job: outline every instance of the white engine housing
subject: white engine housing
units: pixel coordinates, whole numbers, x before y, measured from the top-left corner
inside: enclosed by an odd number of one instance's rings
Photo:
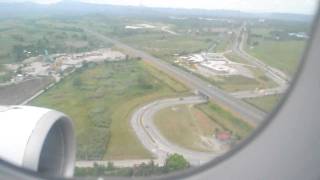
[[[13,164],[20,167],[37,172],[40,174],[48,176],[65,177],[69,177],[73,176],[75,160],[75,141],[72,121],[62,113],[53,110],[28,106],[0,106],[0,158]]]

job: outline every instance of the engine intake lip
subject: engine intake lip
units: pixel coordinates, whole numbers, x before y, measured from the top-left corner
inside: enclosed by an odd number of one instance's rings
[[[49,111],[41,117],[41,118],[37,123],[27,143],[24,155],[22,167],[30,170],[35,171],[42,175],[50,177],[72,177],[74,172],[75,158],[75,140],[74,135],[73,124],[71,120],[63,114],[59,112],[55,111]],[[58,156],[50,156],[50,154],[58,154]]]

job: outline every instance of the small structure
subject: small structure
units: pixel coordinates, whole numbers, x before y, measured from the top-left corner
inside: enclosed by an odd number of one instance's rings
[[[219,133],[215,134],[216,139],[220,141],[221,142],[229,142],[230,141],[232,136],[230,132],[226,131],[221,131],[223,132],[217,132]]]
[[[299,32],[297,33],[288,33],[289,36],[303,39],[307,39],[310,37],[304,32]]]
[[[237,62],[234,62],[225,57],[224,53],[217,53],[201,52],[203,53],[198,53],[187,55],[180,56],[175,62],[175,63],[185,67],[189,70],[200,74],[206,77],[219,76],[224,76],[241,75],[250,78],[254,77],[253,76],[250,70],[245,67],[246,64],[242,64]]]
[[[225,151],[230,149],[233,144],[234,144],[235,140],[231,133],[232,132],[224,131],[220,131],[222,132],[217,132],[214,136],[215,141],[219,144],[220,150]]]

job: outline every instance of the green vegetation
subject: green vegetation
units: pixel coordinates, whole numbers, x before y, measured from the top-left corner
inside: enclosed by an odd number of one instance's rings
[[[166,138],[175,143],[187,148],[198,151],[209,151],[212,149],[201,139],[205,137],[211,138],[215,132],[223,129],[213,121],[205,114],[193,105],[182,105],[163,109],[155,114],[155,125],[159,128],[161,132]]]
[[[87,21],[81,20],[80,24],[100,33],[119,40],[131,46],[146,52],[169,62],[173,62],[177,58],[173,54],[189,54],[202,51],[219,52],[224,52],[231,42],[231,35],[227,34],[228,28],[226,27],[233,26],[228,23],[214,22],[200,22],[199,20],[191,18],[187,21],[173,21],[161,18],[161,19],[149,17],[145,19],[142,17],[131,17],[130,19],[117,17],[110,19],[110,17],[106,17],[103,19],[95,17],[91,17],[85,20]],[[141,29],[126,29],[127,24],[133,26],[137,24],[148,24],[153,26],[156,28],[149,29],[145,28]],[[162,30],[163,27],[167,27],[172,31],[176,32],[178,34],[176,35],[171,34]],[[93,24],[92,21],[98,22]]]
[[[252,54],[254,56],[264,61],[268,64],[279,69],[292,76],[296,70],[303,52],[306,43],[303,41],[293,41],[295,40],[287,41],[283,41],[263,40],[255,40],[260,43],[256,47],[255,45],[252,49],[250,48],[249,47],[248,52]]]
[[[0,64],[0,83],[6,82],[10,81],[10,80],[12,76],[13,72],[10,71],[5,68],[4,65]]]
[[[0,64],[7,63],[19,63],[28,58],[40,55],[45,55],[47,50],[48,54],[58,53],[68,53],[90,51],[102,47],[107,47],[111,45],[102,42],[102,41],[86,34],[83,30],[73,26],[76,24],[71,24],[63,21],[63,20],[58,21],[48,18],[42,18],[38,19],[10,19],[6,20],[0,24],[0,29],[2,29],[0,37]]]
[[[166,160],[165,165],[164,169],[165,167],[165,172],[172,172],[185,169],[190,167],[190,165],[185,158],[181,155],[177,154],[172,154],[174,155],[170,155]]]
[[[226,130],[230,131],[235,135],[239,137],[239,139],[242,139],[248,136],[252,131],[253,130],[253,126],[252,126],[232,113],[218,105],[210,101],[210,103],[197,105],[197,107],[205,113],[207,114],[207,116],[211,118],[215,123],[219,125]]]
[[[75,176],[78,177],[89,177],[112,176],[116,176],[133,177],[162,175],[168,173],[181,170],[186,169],[190,167],[189,163],[185,160],[183,156],[177,154],[173,154],[168,157],[164,166],[160,166],[156,165],[152,160],[151,162],[147,164],[143,163],[140,165],[134,167],[130,167],[124,168],[115,167],[113,163],[109,162],[107,166],[99,165],[94,163],[94,167],[90,167],[86,168],[76,167],[75,172]]]
[[[165,173],[164,168],[157,165],[152,162],[154,161],[150,161],[150,163],[146,164],[144,163],[140,165],[133,167],[128,167],[124,168],[116,167],[112,163],[108,163],[107,167],[103,165],[94,164],[94,167],[85,167],[87,168],[80,167],[76,167],[75,170],[75,176],[78,177],[93,177],[110,176],[131,177],[151,176],[155,176],[155,175],[159,176],[164,174]]]
[[[253,90],[257,88],[263,89],[268,88],[274,87],[276,84],[268,78],[266,76],[265,77],[261,71],[252,68],[253,71],[256,78],[255,79],[242,76],[236,76],[218,77],[210,78],[209,81],[213,83],[213,84],[226,91],[230,92],[234,92],[248,90]]]
[[[151,156],[149,152],[143,148],[130,126],[129,121],[131,114],[137,107],[157,99],[167,97],[186,94],[188,91],[185,87],[142,61],[131,60],[120,62],[109,62],[98,66],[91,64],[86,68],[79,70],[33,101],[33,105],[51,108],[64,112],[72,118],[75,122],[78,147],[77,158],[83,160],[116,159],[127,159],[150,158]]]
[[[245,99],[245,101],[253,105],[266,112],[271,112],[276,106],[280,101],[281,97],[282,96],[277,95],[273,95],[271,96],[267,96],[255,98],[251,98]]]
[[[224,82],[216,83],[222,88],[230,92],[234,91],[245,90],[252,90],[257,88],[260,89],[264,89],[276,87],[277,85],[274,81],[267,77],[263,71],[261,69],[253,67],[248,66],[245,68],[248,68],[253,74],[255,78],[256,79],[252,79],[243,77],[239,78],[239,77],[228,78],[224,80]],[[228,59],[235,62],[240,63],[249,64],[239,56],[236,54],[231,52],[231,53],[224,54]],[[233,82],[229,84],[227,83],[226,85],[226,82]]]
[[[307,39],[300,39],[293,37],[289,36],[288,33],[297,32],[308,32],[309,25],[298,23],[297,21],[294,25],[284,21],[282,25],[276,24],[272,24],[268,26],[263,26],[259,25],[250,27],[249,36],[247,44],[246,51],[263,61],[267,64],[274,67],[279,69],[291,76],[294,74],[302,56],[303,51],[306,44]],[[301,27],[296,27],[300,24],[301,24]]]
[[[198,36],[194,35],[184,36],[171,36],[173,35],[168,36],[161,34],[137,34],[139,35],[134,35],[127,37],[120,37],[120,40],[135,47],[136,48],[141,49],[157,57],[161,58],[165,60],[171,61],[175,60],[174,54],[189,54],[193,53],[200,52],[209,48],[209,47],[216,41],[212,39],[216,36],[202,36],[198,35]],[[224,49],[224,48],[220,44],[220,49]]]

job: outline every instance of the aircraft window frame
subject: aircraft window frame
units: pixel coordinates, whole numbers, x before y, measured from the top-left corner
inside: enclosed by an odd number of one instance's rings
[[[189,169],[179,172],[175,172],[171,174],[154,177],[141,178],[135,177],[135,179],[153,179],[157,180],[180,179],[185,179],[192,178],[192,176],[214,168],[219,164],[224,161],[236,155],[240,151],[247,146],[252,142],[258,138],[261,132],[265,131],[274,120],[278,113],[282,110],[283,106],[290,96],[290,95],[297,84],[298,84],[300,75],[304,68],[307,63],[308,55],[311,54],[311,48],[313,44],[314,39],[312,38],[315,36],[320,36],[320,20],[319,7],[316,13],[315,13],[310,34],[310,38],[307,43],[306,47],[304,48],[304,52],[299,63],[299,65],[287,91],[272,112],[268,114],[264,121],[258,126],[250,136],[245,139],[238,144],[226,153],[212,160],[208,163],[199,167]],[[45,177],[38,174],[29,170],[24,169],[15,166],[7,162],[0,159],[0,178],[11,179],[31,179],[29,180],[38,179],[48,179],[46,178],[63,179],[58,177]],[[116,177],[115,179],[131,179],[129,178],[122,178]],[[89,179],[87,178],[80,178],[74,177],[74,179]],[[105,179],[114,179],[112,177],[107,177]]]

